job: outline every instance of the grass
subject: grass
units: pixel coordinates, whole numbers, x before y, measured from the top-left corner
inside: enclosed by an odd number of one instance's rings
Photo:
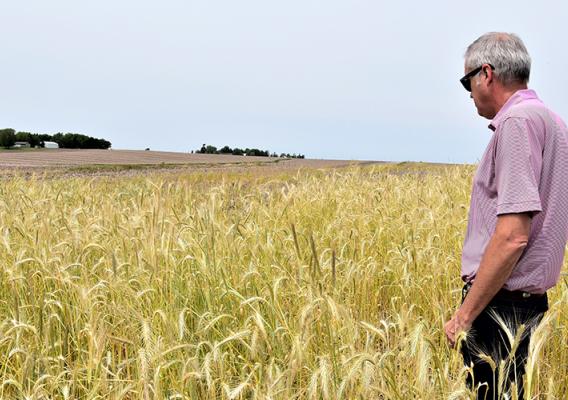
[[[329,171],[307,171],[266,176],[244,173],[188,173],[109,178],[7,179],[0,188],[0,398],[123,399],[415,399],[467,398],[460,355],[445,342],[442,326],[459,302],[459,270],[461,246],[465,230],[473,166],[435,168],[435,173],[400,174],[390,165]],[[530,395],[561,399],[568,390],[568,328],[568,288],[562,281],[550,294],[551,310],[537,335],[531,361]]]

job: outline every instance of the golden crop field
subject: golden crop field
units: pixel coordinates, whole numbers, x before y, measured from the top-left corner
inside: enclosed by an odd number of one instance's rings
[[[13,177],[0,181],[0,399],[467,399],[461,355],[447,345],[442,327],[460,301],[460,252],[466,225],[473,166],[409,169],[391,164],[335,170],[314,170],[266,175],[235,172],[162,174],[128,177],[72,178],[50,179]],[[550,311],[534,336],[528,382],[530,398],[562,399],[568,392],[568,286],[565,278],[550,293]]]

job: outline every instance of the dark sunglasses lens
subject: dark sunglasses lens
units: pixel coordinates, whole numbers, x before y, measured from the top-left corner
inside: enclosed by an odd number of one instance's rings
[[[471,78],[478,74],[482,69],[484,67],[482,66],[471,71],[463,77],[460,80],[466,91],[471,92]],[[492,69],[495,69],[490,64],[489,64]]]
[[[465,77],[460,80],[460,81],[465,89],[466,91],[471,92],[471,84],[469,76],[468,78]]]

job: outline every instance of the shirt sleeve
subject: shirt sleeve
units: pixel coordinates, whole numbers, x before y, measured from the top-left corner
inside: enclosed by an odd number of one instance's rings
[[[497,215],[513,213],[533,212],[534,215],[542,210],[539,191],[540,176],[542,165],[542,147],[535,131],[529,125],[527,120],[520,118],[509,118],[502,122],[496,132],[497,140],[495,154],[495,175],[497,191]]]

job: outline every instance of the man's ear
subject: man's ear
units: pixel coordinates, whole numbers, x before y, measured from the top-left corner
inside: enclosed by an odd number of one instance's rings
[[[494,72],[490,65],[488,64],[484,64],[483,67],[483,71],[485,75],[486,80],[488,85],[492,83],[494,76]]]

